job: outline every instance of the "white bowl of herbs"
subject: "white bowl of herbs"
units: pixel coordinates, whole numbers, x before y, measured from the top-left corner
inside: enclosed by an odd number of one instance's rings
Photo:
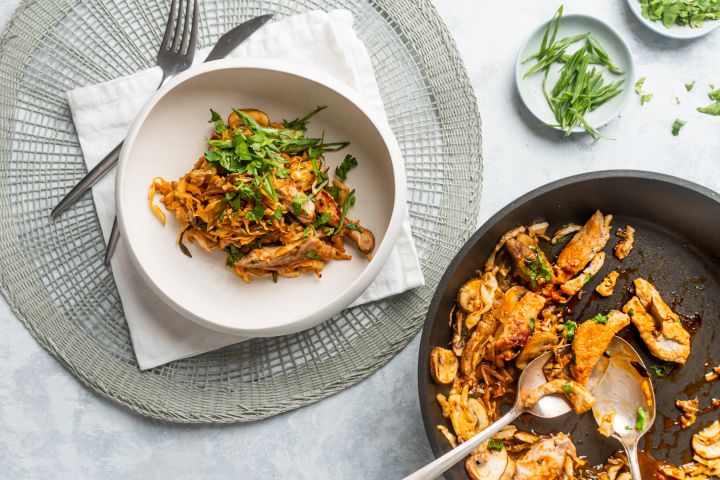
[[[628,45],[615,30],[595,17],[578,14],[563,16],[562,5],[549,21],[541,25],[530,35],[521,48],[516,61],[516,84],[520,97],[529,110],[543,125],[560,130],[567,136],[585,131],[595,139],[603,138],[598,129],[620,115],[632,96],[635,67]]]
[[[628,6],[640,23],[659,34],[665,37],[682,40],[688,40],[698,38],[709,34],[720,26],[720,0],[627,0]]]

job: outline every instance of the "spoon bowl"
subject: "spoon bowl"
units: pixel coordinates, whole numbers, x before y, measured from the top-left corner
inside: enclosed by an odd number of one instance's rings
[[[640,439],[653,425],[656,414],[656,406],[654,393],[648,372],[641,358],[631,345],[619,337],[614,337],[608,349],[609,359],[606,375],[594,390],[595,402],[593,409],[593,414],[597,422],[601,425],[602,418],[615,411],[611,436],[619,440],[625,449],[628,457],[633,478],[640,480],[637,452],[637,445]]]

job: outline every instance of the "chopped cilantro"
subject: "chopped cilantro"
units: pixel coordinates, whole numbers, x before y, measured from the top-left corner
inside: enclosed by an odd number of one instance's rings
[[[313,224],[314,225],[312,226],[316,228],[329,222],[332,216],[332,214],[331,213],[326,211],[321,213]]]
[[[355,231],[359,233],[362,233],[363,231],[362,227],[351,222],[347,222],[346,228],[347,226],[348,230]]]
[[[355,203],[355,190],[352,190],[345,199],[342,206],[342,211],[340,221],[338,226],[335,230],[334,235],[340,232],[345,224],[345,220],[347,215],[347,212],[351,206]]]
[[[530,331],[533,332],[535,331],[536,324],[536,320],[533,316],[531,319],[530,317],[529,327],[530,325]]]
[[[591,275],[587,275],[583,280],[583,285],[584,285],[590,282],[592,278],[592,276]]]
[[[627,313],[630,317],[633,317],[634,315],[634,309],[632,308],[630,308]]]
[[[572,383],[566,382],[562,385],[562,389],[564,393],[568,394],[572,393],[573,389],[573,388],[571,384]]]
[[[244,255],[236,246],[231,244],[226,250],[227,251],[226,264],[227,266],[231,267],[241,259]]]
[[[339,188],[334,186],[327,185],[324,188],[332,197],[336,202],[340,202]]]
[[[293,197],[292,202],[293,213],[297,216],[301,216],[302,212],[302,208],[309,199],[307,195],[303,194],[300,194]]]
[[[663,377],[665,374],[665,368],[662,366],[656,365],[652,365],[651,368],[657,377]]]
[[[607,324],[608,320],[608,317],[601,314],[597,314],[593,319],[596,323],[605,324]]]
[[[696,83],[696,81],[691,81],[693,82],[689,82],[685,83],[685,87],[688,92],[690,92],[694,87]]]

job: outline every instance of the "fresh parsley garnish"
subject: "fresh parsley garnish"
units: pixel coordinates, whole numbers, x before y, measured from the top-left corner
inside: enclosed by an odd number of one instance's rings
[[[340,232],[345,224],[347,213],[349,209],[355,202],[355,190],[352,190],[345,199],[342,206],[341,217],[338,226],[334,231],[334,235]]]
[[[568,343],[572,343],[574,339],[575,333],[577,329],[578,325],[575,321],[571,320],[566,320],[563,325],[564,333]]]
[[[223,120],[217,112],[210,108],[211,116],[211,120],[208,122],[214,124],[216,133],[220,134],[224,132],[227,128]]]
[[[335,170],[335,176],[344,182],[345,182],[347,178],[347,174],[354,168],[358,165],[357,159],[351,155],[346,155],[341,163]]]
[[[677,137],[681,129],[688,122],[678,119],[677,119],[673,122],[672,127],[672,135]]]
[[[298,130],[303,131],[307,129],[307,124],[310,118],[321,111],[328,107],[326,106],[318,106],[318,107],[303,117],[292,120],[291,121],[283,120],[283,126],[288,129],[293,130]]]
[[[320,255],[318,254],[316,250],[312,249],[306,253],[306,257],[309,259],[316,260],[321,259]]]
[[[635,425],[635,430],[638,431],[642,431],[644,428],[646,422],[647,412],[643,407],[638,407],[637,410],[637,415]]]
[[[493,439],[488,440],[487,448],[488,450],[501,451],[504,449],[504,442],[502,441],[497,440]]]
[[[539,249],[536,246],[532,245],[529,247],[535,254],[524,259],[524,266],[519,271],[529,278],[532,287],[535,288],[538,286],[539,280],[543,280],[548,283],[552,277],[552,270],[551,268],[544,259]]]

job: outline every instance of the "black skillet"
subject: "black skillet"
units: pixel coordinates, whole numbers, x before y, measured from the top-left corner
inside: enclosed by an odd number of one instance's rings
[[[505,207],[490,219],[471,237],[452,261],[440,282],[428,310],[420,345],[418,368],[419,397],[424,425],[433,453],[439,457],[451,448],[435,426],[440,423],[452,430],[435,399],[437,393],[447,393],[448,387],[435,384],[428,373],[428,353],[433,346],[449,346],[451,335],[448,320],[458,289],[480,269],[501,235],[516,226],[544,220],[550,223],[549,234],[567,223],[584,223],[596,209],[614,216],[611,239],[605,249],[607,256],[603,268],[584,289],[584,297],[571,306],[573,319],[579,322],[621,306],[629,299],[633,279],[640,276],[653,282],[666,300],[682,317],[686,327],[693,332],[691,356],[684,368],[665,365],[651,356],[631,325],[620,334],[637,349],[647,366],[656,366],[662,377],[651,371],[657,402],[657,416],[654,427],[640,443],[641,449],[649,449],[655,458],[681,464],[691,460],[691,435],[716,419],[720,411],[708,408],[691,428],[684,430],[675,422],[680,416],[674,400],[699,397],[701,409],[709,407],[712,398],[720,397],[720,381],[705,383],[703,375],[720,362],[720,195],[703,187],[674,177],[646,172],[620,170],[588,173],[556,181],[530,192]],[[562,431],[570,434],[581,455],[587,456],[591,465],[599,464],[619,448],[618,441],[601,437],[591,413],[579,417],[570,413],[555,420],[523,418],[517,425],[545,434]],[[610,250],[619,240],[613,232],[628,224],[636,228],[635,248],[625,260],[619,263]],[[606,299],[599,297],[593,290],[604,276],[612,270],[621,272],[614,295]],[[464,465],[458,464],[444,475],[449,480],[467,480]],[[562,247],[543,242],[541,246],[553,261]]]

